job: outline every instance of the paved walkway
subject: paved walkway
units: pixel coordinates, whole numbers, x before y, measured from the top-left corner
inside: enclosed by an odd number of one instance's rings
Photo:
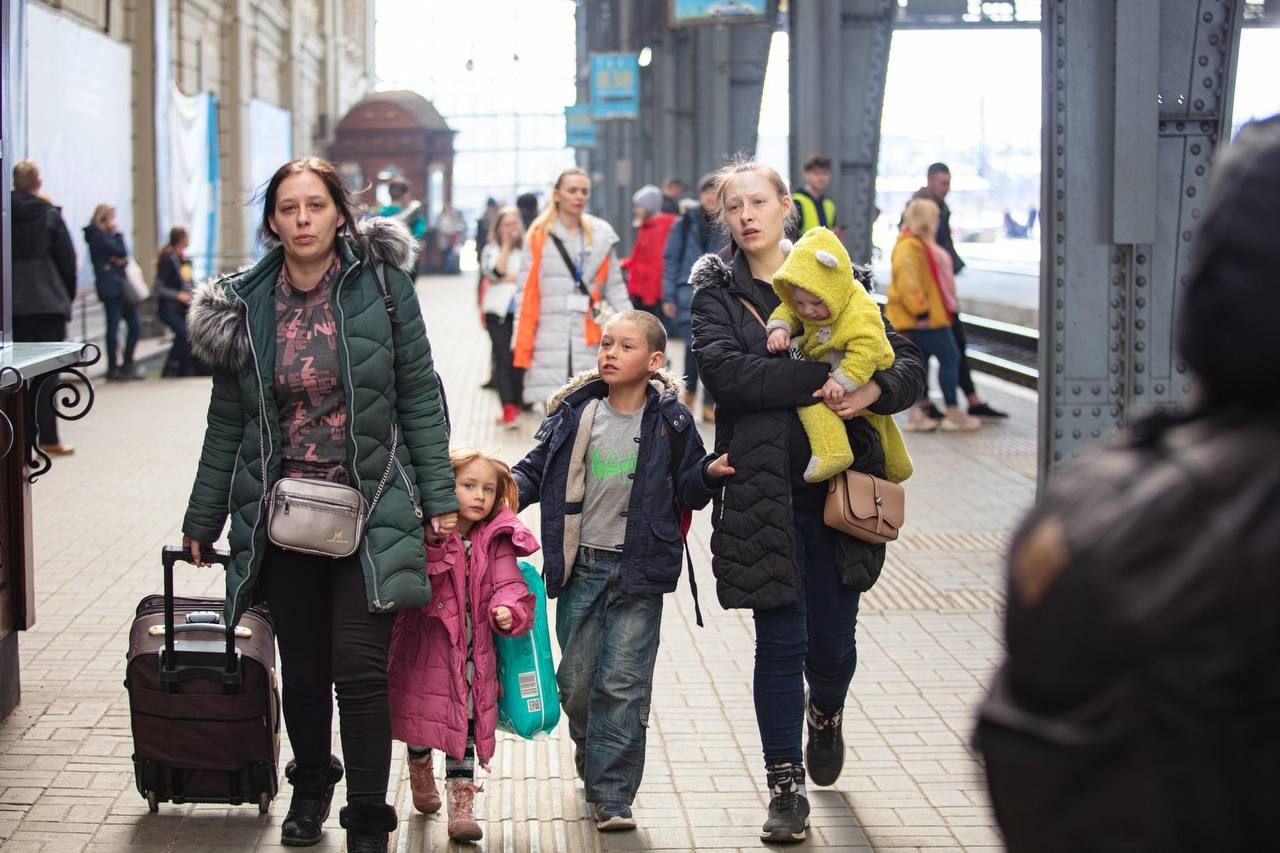
[[[208,394],[207,380],[152,381],[104,386],[88,419],[63,427],[79,450],[35,486],[37,625],[21,636],[23,703],[0,726],[0,852],[135,851],[275,851],[288,792],[262,817],[254,809],[164,805],[152,816],[133,786],[128,706],[121,684],[128,629],[137,599],[160,588],[158,556],[161,546],[175,541],[198,455]],[[988,382],[991,399],[1014,413],[1011,423],[968,435],[909,436],[918,472],[910,483],[910,525],[860,612],[859,665],[846,714],[847,761],[842,779],[833,789],[811,789],[813,829],[809,846],[834,850],[999,850],[999,839],[984,797],[981,769],[967,746],[974,704],[998,653],[998,612],[1002,602],[999,556],[1007,531],[1034,494],[1034,402],[1021,390]],[[667,598],[645,782],[635,808],[642,828],[633,834],[598,836],[589,822],[564,735],[530,743],[503,736],[479,807],[490,850],[759,850],[758,829],[765,806],[759,743],[750,699],[753,637],[749,613],[717,608],[709,567],[709,514],[698,513],[690,539],[703,587],[704,629],[696,629],[687,588]],[[477,387],[487,366],[487,341],[475,316],[470,278],[426,278],[419,285],[440,367],[449,388],[459,441],[495,449],[514,460],[528,447],[535,425],[531,420],[516,434],[496,430],[497,400]],[[415,852],[449,848],[443,821],[411,814],[400,748],[393,769],[402,822],[392,849]],[[219,572],[180,567],[177,587],[182,593],[222,594]],[[342,849],[335,808],[321,851]]]

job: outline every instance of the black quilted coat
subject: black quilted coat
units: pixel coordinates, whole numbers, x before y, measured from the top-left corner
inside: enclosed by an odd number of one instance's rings
[[[702,378],[717,401],[715,454],[727,453],[736,471],[714,501],[711,547],[719,601],[726,608],[770,609],[795,603],[798,592],[791,470],[792,442],[808,442],[795,413],[796,407],[813,403],[812,393],[825,383],[829,366],[768,353],[764,328],[739,301],[746,297],[766,319],[779,302],[772,289],[754,284],[745,256],[738,254],[732,269],[716,256],[707,254],[696,264],[691,278],[696,288],[692,306],[693,345]],[[924,392],[924,372],[919,350],[885,323],[896,356],[893,367],[874,376],[883,393],[871,410],[884,415],[908,409]],[[884,559],[884,546],[874,546],[840,535],[835,542],[840,574],[845,585],[863,592],[876,581]],[[883,476],[884,457],[877,436],[864,418],[853,418],[848,424],[856,469]]]

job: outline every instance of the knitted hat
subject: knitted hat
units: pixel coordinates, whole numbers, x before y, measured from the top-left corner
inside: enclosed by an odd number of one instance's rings
[[[790,288],[796,286],[814,294],[826,305],[833,315],[838,315],[851,299],[854,275],[850,258],[846,250],[834,233],[827,228],[813,227],[793,244],[785,238],[779,246],[786,255],[785,261],[773,277],[773,286],[780,299],[794,311],[795,307]]]
[[[644,209],[651,215],[659,213],[662,208],[663,196],[661,191],[657,186],[650,184],[642,187],[636,191],[632,198],[632,206]]]

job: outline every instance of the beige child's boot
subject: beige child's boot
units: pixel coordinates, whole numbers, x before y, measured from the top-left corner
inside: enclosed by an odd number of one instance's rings
[[[483,839],[483,830],[474,817],[474,805],[475,795],[481,791],[480,787],[469,781],[455,779],[447,783],[448,811],[448,834],[451,840],[462,842],[474,842]]]
[[[409,771],[413,803],[414,807],[423,814],[434,814],[440,810],[442,802],[435,778],[431,752],[429,750],[426,755],[421,758],[409,757]]]

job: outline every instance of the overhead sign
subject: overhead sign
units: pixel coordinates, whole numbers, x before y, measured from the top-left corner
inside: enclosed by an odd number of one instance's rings
[[[592,108],[590,104],[570,106],[565,108],[566,128],[566,145],[572,147],[595,147],[597,140],[596,126],[592,113]]]
[[[639,65],[637,55],[630,53],[597,53],[591,55],[591,110],[594,120],[633,119],[638,117],[640,88]]]
[[[671,24],[675,27],[699,24],[720,24],[758,21],[765,18],[767,11],[767,0],[672,0]]]

